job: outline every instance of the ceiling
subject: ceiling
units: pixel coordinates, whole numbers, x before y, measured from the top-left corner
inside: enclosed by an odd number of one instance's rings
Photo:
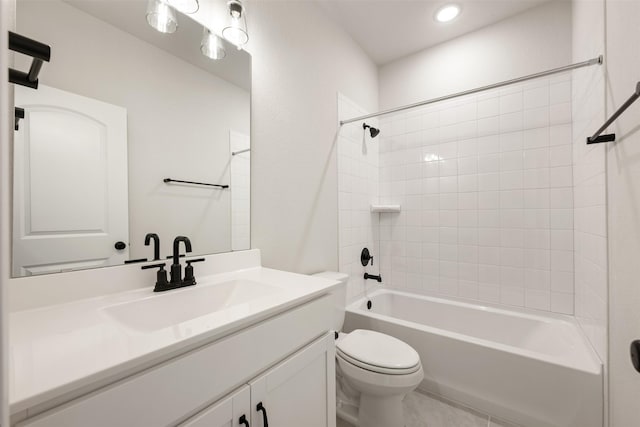
[[[321,7],[343,28],[350,34],[376,64],[382,65],[491,24],[522,12],[550,0],[454,0],[450,1],[444,0],[317,0]],[[461,6],[462,12],[454,21],[447,23],[440,23],[434,20],[434,14],[439,7],[449,3],[455,3]]]

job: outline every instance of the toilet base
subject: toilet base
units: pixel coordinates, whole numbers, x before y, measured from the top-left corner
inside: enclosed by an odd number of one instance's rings
[[[386,396],[361,395],[359,413],[359,423],[360,427],[405,427],[402,402],[404,395]]]

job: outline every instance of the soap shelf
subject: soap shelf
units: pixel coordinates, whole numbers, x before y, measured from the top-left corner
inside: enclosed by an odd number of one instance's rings
[[[399,213],[401,210],[401,205],[397,204],[384,204],[386,205],[378,204],[371,204],[370,209],[372,213]]]

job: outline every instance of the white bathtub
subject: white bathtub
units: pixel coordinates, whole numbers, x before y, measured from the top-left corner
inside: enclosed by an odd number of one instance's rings
[[[421,388],[470,406],[487,413],[527,427],[602,427],[603,411],[602,365],[581,332],[579,327],[571,317],[551,314],[543,316],[524,311],[515,311],[389,290],[379,290],[347,307],[345,330],[370,329],[389,334],[406,342],[419,352],[425,375]],[[369,299],[372,303],[371,309],[366,309]]]

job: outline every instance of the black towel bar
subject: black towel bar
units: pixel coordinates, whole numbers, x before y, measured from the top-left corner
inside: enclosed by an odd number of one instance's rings
[[[16,52],[29,56],[33,58],[29,71],[27,73],[9,68],[9,82],[36,89],[38,86],[38,76],[42,68],[43,62],[50,62],[51,50],[50,46],[18,34],[13,32],[9,32],[9,49]]]

